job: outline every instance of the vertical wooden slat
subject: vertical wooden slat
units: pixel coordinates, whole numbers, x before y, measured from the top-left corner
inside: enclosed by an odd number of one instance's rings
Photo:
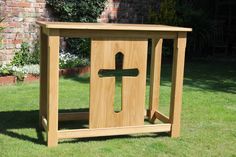
[[[149,120],[153,121],[156,118],[153,118],[154,115],[158,108],[159,103],[160,87],[161,68],[162,50],[163,39],[153,39],[152,42],[152,49],[151,64],[150,81],[150,88],[149,105]]]
[[[176,40],[175,38],[174,45],[173,65],[172,72],[172,84],[171,93],[170,112],[170,120],[172,124],[171,133],[171,137],[179,137],[180,133],[180,125],[181,113],[182,97],[182,93],[183,83],[185,55],[186,41],[186,35],[188,35],[184,32],[180,32],[182,33],[178,33],[178,36]]]
[[[47,79],[48,83],[48,89],[47,87],[48,93],[48,111],[47,115],[48,125],[47,142],[49,147],[57,146],[58,140],[57,132],[58,130],[58,100],[59,72],[59,31],[57,30],[50,30],[48,40],[48,65],[47,67],[48,71],[48,75]]]
[[[42,116],[47,117],[47,85],[48,87],[47,80],[47,59],[48,61],[47,52],[47,45],[48,39],[47,35],[43,33],[42,26],[40,29],[40,99],[39,116],[39,124],[40,128],[43,128],[42,123]]]

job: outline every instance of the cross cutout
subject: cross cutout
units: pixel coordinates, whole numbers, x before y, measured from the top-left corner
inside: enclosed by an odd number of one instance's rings
[[[123,69],[123,65],[124,57],[123,53],[119,52],[115,55],[115,69],[100,69],[98,73],[99,77],[123,77],[125,76],[134,77],[138,76],[139,72],[140,71],[136,68],[128,69]]]
[[[119,52],[115,55],[115,69],[100,69],[98,73],[99,77],[115,77],[116,82],[120,79],[125,76],[134,77],[138,76],[139,72],[140,71],[136,68],[130,69],[123,69],[124,56],[123,53]],[[115,103],[114,106],[114,111],[117,113],[121,111],[122,111],[122,104],[119,108],[119,110],[116,106],[115,108]]]

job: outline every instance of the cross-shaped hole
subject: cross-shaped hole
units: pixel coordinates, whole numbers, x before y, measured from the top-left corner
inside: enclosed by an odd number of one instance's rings
[[[122,52],[118,52],[115,56],[115,69],[100,69],[98,73],[99,77],[115,77],[116,81],[116,85],[118,80],[122,80],[122,77],[134,77],[138,76],[139,72],[140,71],[136,68],[128,69],[123,69],[124,56]],[[117,113],[121,111],[122,111],[122,99],[121,97],[119,108],[114,102],[114,111]],[[116,90],[115,91],[119,90],[118,89],[117,84],[116,86]],[[122,91],[120,91],[121,95],[122,93]],[[120,89],[122,90],[122,88]]]

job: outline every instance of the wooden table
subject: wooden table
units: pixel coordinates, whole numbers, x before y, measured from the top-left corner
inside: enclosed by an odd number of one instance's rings
[[[49,147],[56,146],[59,139],[107,136],[130,134],[156,132],[170,132],[171,137],[178,137],[180,134],[180,122],[182,93],[186,39],[187,33],[193,30],[189,28],[175,27],[160,25],[105,24],[99,23],[72,23],[50,22],[43,22],[37,21],[41,29],[40,37],[41,49],[40,76],[40,125],[44,128],[47,133],[47,144]],[[90,107],[89,112],[71,113],[58,113],[59,51],[60,37],[70,37],[91,38],[91,66],[90,89]],[[174,47],[172,75],[172,82],[170,108],[170,114],[167,116],[158,111],[160,88],[161,62],[163,39],[174,39]],[[152,39],[152,52],[150,82],[150,99],[149,110],[145,110],[146,77],[147,61],[148,39]],[[114,112],[115,71],[119,71],[122,75],[122,108],[120,112]],[[89,120],[89,128],[85,129],[62,130],[58,130],[58,121],[63,120],[76,120]],[[119,54],[123,56],[123,65],[122,69],[116,69],[115,57]],[[164,123],[156,124],[144,125],[144,116],[147,116],[152,123],[157,119]],[[132,71],[135,75],[130,75]]]

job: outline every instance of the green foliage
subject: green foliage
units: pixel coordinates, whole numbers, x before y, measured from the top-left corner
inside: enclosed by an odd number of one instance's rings
[[[31,64],[39,64],[40,60],[40,47],[39,49],[40,46],[38,42],[34,44],[34,48],[32,53],[30,53],[30,57],[29,62]]]
[[[10,66],[8,65],[0,65],[0,76],[4,76],[11,75],[12,74],[12,70]]]
[[[89,138],[84,140],[78,139],[73,139],[60,142],[58,146],[52,149],[47,148],[44,136],[45,132],[37,128],[38,122],[39,84],[39,82],[7,86],[0,86],[0,115],[1,119],[0,124],[0,139],[1,157],[92,157],[96,156],[105,157],[185,157],[235,157],[236,139],[236,82],[235,63],[227,61],[225,62],[213,61],[211,62],[187,62],[185,73],[182,110],[181,137],[177,139],[173,139],[166,134],[144,134],[111,138],[107,137],[102,138]],[[89,96],[90,81],[89,77],[80,76],[60,78],[60,89],[59,91],[60,99],[59,103],[60,111],[80,109],[83,111],[89,108]],[[171,84],[171,65],[162,64],[161,86],[160,93],[159,110],[168,116],[169,111]],[[77,121],[73,122],[60,123],[60,129],[77,128],[83,128],[88,126],[88,121]],[[117,82],[114,93],[114,108],[119,107],[122,100],[121,92],[122,86],[122,82]],[[147,81],[146,91],[146,105],[149,105],[149,95],[150,85]]]
[[[89,56],[90,48],[90,41],[89,39],[75,38],[68,38],[65,40],[67,44],[66,51],[72,54],[74,54],[80,57],[81,58],[89,58],[90,54]]]
[[[55,17],[60,21],[67,22],[96,22],[98,17],[102,12],[105,6],[105,4],[106,0],[47,0],[47,3],[51,8],[53,12]],[[86,57],[87,58],[89,57],[90,47],[90,41],[87,39],[81,39],[67,38],[66,41],[67,44],[66,51],[72,54],[76,54],[82,58]]]
[[[149,9],[149,12],[148,23],[168,24],[172,25],[176,25],[178,23],[178,19],[176,13],[176,0],[160,0],[160,5],[158,9],[157,8],[153,8],[152,5]],[[156,3],[156,0],[152,0],[154,4]]]
[[[38,64],[39,62],[39,48],[38,44],[35,45],[34,50],[31,54],[30,49],[30,48],[29,44],[24,42],[24,43],[21,44],[21,46],[20,50],[16,52],[14,57],[11,63],[12,64],[18,66],[22,66],[32,64]]]
[[[192,5],[191,3],[184,3],[183,5],[179,6],[177,6],[177,11],[179,14],[179,25],[187,27],[191,27],[193,30],[194,31],[190,33],[188,37],[188,48],[191,49],[191,53],[195,53],[194,55],[197,53],[204,51],[204,48],[209,47],[212,43],[212,37],[215,30],[215,27],[212,19],[211,21],[210,18],[208,14],[204,11],[199,9],[195,9]]]
[[[78,58],[74,60],[70,60],[66,62],[65,62],[61,60],[60,61],[60,68],[63,69],[70,68],[81,67],[89,65],[90,63],[88,59],[84,59]]]
[[[25,73],[24,73],[21,71],[14,71],[13,74],[16,78],[17,77],[18,82],[19,81],[23,81],[25,77]]]
[[[61,21],[80,22],[96,22],[97,17],[101,14],[105,5],[104,2],[107,0],[47,0],[47,4],[51,7],[56,15],[59,19]]]
[[[60,61],[59,65],[61,69],[70,68],[80,67],[89,65],[90,64],[89,59],[85,58],[82,58],[76,55],[75,55],[68,53],[60,53],[59,60]]]
[[[17,66],[22,66],[28,64],[28,63],[30,59],[30,52],[28,43],[22,43],[21,45],[21,49],[17,52],[16,52],[14,57],[11,63]]]
[[[198,1],[194,0],[195,1],[191,1],[171,0],[160,0],[160,5],[158,9],[150,7],[149,12],[149,14],[148,23],[163,24],[178,26],[190,27],[193,28],[193,32],[188,34],[188,50],[191,50],[191,55],[195,55],[192,53],[198,53],[202,51],[205,47],[209,47],[211,44],[211,38],[214,30],[214,26],[211,21],[209,15],[209,11],[205,10],[198,9],[200,4],[198,4]],[[171,46],[172,44],[171,42],[167,42],[164,46]],[[204,3],[208,3],[210,2],[206,2],[201,4],[202,5],[206,4]]]

